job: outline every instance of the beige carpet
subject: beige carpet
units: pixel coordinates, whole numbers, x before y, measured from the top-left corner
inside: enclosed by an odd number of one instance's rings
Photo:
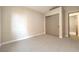
[[[70,38],[75,40],[79,40],[79,36],[74,35],[70,35]]]
[[[66,38],[60,39],[57,37],[49,35],[41,35],[39,36],[38,36],[31,38],[23,40],[9,44],[2,46],[0,49],[1,52],[75,52],[79,51],[79,41],[77,40],[68,39]]]

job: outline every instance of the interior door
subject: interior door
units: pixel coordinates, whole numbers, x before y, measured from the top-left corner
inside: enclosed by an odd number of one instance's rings
[[[56,15],[47,16],[46,19],[46,34],[55,35],[55,36],[59,36],[59,14],[54,14]]]

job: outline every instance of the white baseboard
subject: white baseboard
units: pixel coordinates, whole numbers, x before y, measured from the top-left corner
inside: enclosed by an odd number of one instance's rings
[[[68,34],[72,35],[76,35],[76,32],[71,32]]]
[[[43,32],[43,34],[46,34],[46,32]]]
[[[40,33],[32,35],[22,38],[14,40],[3,42],[0,44],[0,46],[11,43],[22,40],[33,37],[45,34],[44,32],[42,33]]]
[[[64,38],[61,36],[59,36],[59,38]]]

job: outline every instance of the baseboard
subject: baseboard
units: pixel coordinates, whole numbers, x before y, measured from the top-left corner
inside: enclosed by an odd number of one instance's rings
[[[4,42],[0,44],[0,46],[11,43],[22,40],[26,39],[37,36],[45,34],[44,32],[42,33],[40,33],[32,35],[22,38],[14,40]]]
[[[59,38],[64,38],[61,36],[59,36]]]
[[[76,32],[71,32],[68,34],[72,35],[76,35]]]

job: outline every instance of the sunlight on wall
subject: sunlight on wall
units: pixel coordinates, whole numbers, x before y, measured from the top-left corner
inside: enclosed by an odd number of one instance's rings
[[[13,34],[17,39],[25,36],[28,34],[27,23],[27,18],[25,14],[15,13],[13,13],[12,16],[12,32]]]

